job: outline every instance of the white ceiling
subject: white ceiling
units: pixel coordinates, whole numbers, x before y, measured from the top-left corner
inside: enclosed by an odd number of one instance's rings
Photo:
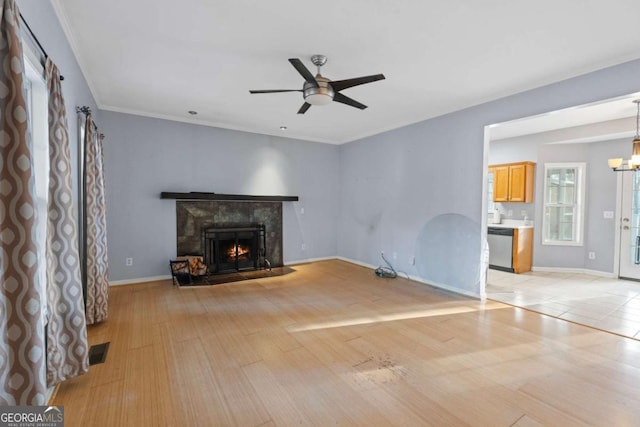
[[[301,0],[246,1],[240,0],[113,0],[106,2],[75,0],[52,0],[99,108],[258,133],[339,144],[640,57],[640,2],[636,0],[548,0],[526,1],[502,0],[362,0],[313,2]],[[344,94],[370,106],[363,111],[334,102],[326,106],[314,106],[304,115],[295,114],[303,102],[301,92],[249,95],[249,89],[300,89],[304,81],[286,59],[297,56],[315,73],[308,57],[318,52],[330,58],[322,73],[333,81],[383,72],[386,80],[344,90]],[[189,116],[188,109],[200,112],[197,116]]]
[[[489,126],[490,130],[490,137],[492,141],[509,139],[526,135],[545,133],[555,130],[573,128],[575,132],[565,132],[560,135],[567,140],[557,142],[593,142],[621,137],[625,137],[635,134],[636,126],[637,104],[633,101],[640,99],[640,93],[634,93],[613,99],[603,100],[590,104],[577,106]],[[588,136],[580,135],[581,131],[580,127],[592,124],[602,126],[591,126],[587,132]],[[614,126],[610,126],[612,121],[617,121],[624,118],[631,118]]]

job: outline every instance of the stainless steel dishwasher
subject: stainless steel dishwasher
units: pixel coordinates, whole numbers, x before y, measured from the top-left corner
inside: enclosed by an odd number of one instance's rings
[[[513,242],[514,228],[493,227],[488,227],[488,236],[487,238],[489,246],[489,267],[494,269],[511,272],[514,272],[512,263],[513,259]]]

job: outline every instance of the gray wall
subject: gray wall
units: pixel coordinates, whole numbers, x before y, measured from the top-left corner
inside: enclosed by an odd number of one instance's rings
[[[587,253],[585,246],[564,246],[542,245],[542,224],[544,197],[544,164],[562,162],[586,162],[586,176],[587,184],[591,173],[591,167],[588,163],[589,157],[589,144],[559,144],[557,145],[540,145],[536,175],[536,189],[535,193],[536,209],[536,217],[540,219],[534,230],[534,267],[543,267],[584,268],[584,263]],[[584,216],[585,225],[589,223],[590,213],[588,206],[591,198],[586,196],[586,206]],[[614,179],[612,191],[615,195],[615,181]]]
[[[530,161],[537,162],[538,151],[539,147],[543,142],[537,139],[527,138],[515,138],[505,141],[499,140],[490,142],[488,164],[493,164],[510,163],[515,162]]]
[[[195,191],[255,195],[295,195],[300,197],[300,202],[283,202],[283,247],[285,264],[290,261],[336,256],[336,230],[339,154],[337,146],[248,133],[103,111],[101,115],[101,126],[107,136],[104,148],[106,170],[108,239],[111,281],[116,281],[168,275],[168,260],[176,255],[176,213],[174,200],[160,200],[161,191],[184,192]],[[125,266],[126,257],[134,258],[133,266]]]
[[[616,196],[618,173],[611,171],[607,164],[607,159],[614,157],[630,158],[631,150],[631,138],[620,140],[608,141],[590,144],[587,171],[587,210],[586,215],[588,219],[585,225],[585,248],[587,252],[592,251],[596,252],[596,260],[590,260],[585,255],[584,262],[584,268],[599,271],[612,273],[616,269],[614,263],[615,251],[616,219],[604,219],[604,211],[616,211]]]
[[[542,229],[540,220],[534,234],[534,266],[573,269],[586,269],[610,273],[614,272],[615,234],[615,219],[604,219],[604,211],[616,211],[617,174],[608,169],[607,159],[611,157],[629,157],[631,146],[630,139],[584,144],[561,144],[541,145],[539,151],[539,167],[536,179],[536,213],[540,219],[543,215],[544,191],[544,163],[565,162],[586,162],[584,230],[584,245],[579,247],[542,245]],[[587,254],[591,251],[596,252],[596,260],[589,260]]]
[[[408,260],[411,255],[429,252],[419,250],[419,237],[422,230],[439,215],[450,213],[461,215],[477,225],[478,235],[447,243],[452,257],[467,250],[469,246],[476,248],[473,259],[460,259],[456,261],[461,271],[471,267],[480,270],[481,250],[485,235],[483,204],[484,200],[483,181],[488,163],[484,149],[484,126],[636,92],[640,90],[640,61],[637,60],[508,97],[340,146],[340,171],[341,175],[340,214],[338,228],[338,255],[368,264],[378,265],[380,248],[398,253],[396,266],[429,281],[421,265],[428,264],[430,260],[417,257],[415,266],[409,265]],[[478,295],[482,292],[480,280],[461,284],[457,277],[452,277],[450,287]],[[443,264],[442,269],[455,268]]]
[[[520,208],[534,211],[532,217],[538,218],[534,232],[533,266],[541,268],[585,269],[609,273],[614,272],[615,244],[615,219],[604,219],[604,211],[616,211],[616,188],[617,174],[612,172],[607,165],[607,159],[611,157],[629,158],[631,145],[630,138],[618,140],[579,144],[546,144],[542,142],[544,138],[537,139],[531,136],[525,138],[491,142],[489,157],[490,163],[505,163],[526,160],[537,161],[534,204],[502,204],[502,210],[512,209],[516,217],[520,215]],[[583,162],[587,163],[586,174],[586,185],[584,246],[576,247],[542,245],[542,226],[544,195],[544,164],[557,162]],[[590,260],[587,256],[590,251],[596,252],[596,260]]]

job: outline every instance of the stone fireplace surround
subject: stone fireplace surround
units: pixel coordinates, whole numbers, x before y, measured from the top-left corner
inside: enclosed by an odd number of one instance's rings
[[[254,224],[264,224],[266,233],[266,249],[265,256],[273,267],[283,266],[282,243],[282,202],[260,201],[238,201],[176,200],[177,238],[177,255],[204,255],[204,230],[212,228],[226,228],[243,227]]]

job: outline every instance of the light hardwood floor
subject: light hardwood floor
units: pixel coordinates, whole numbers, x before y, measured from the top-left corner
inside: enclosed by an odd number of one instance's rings
[[[489,300],[486,304],[400,278],[391,280],[375,278],[373,271],[337,260],[295,266],[296,272],[286,276],[196,289],[175,289],[169,281],[112,288],[110,292],[110,318],[106,323],[89,328],[90,344],[111,341],[107,363],[93,366],[88,374],[62,384],[53,403],[65,406],[66,426],[288,426],[292,425],[431,426],[531,426],[638,425],[640,418],[640,342]]]

